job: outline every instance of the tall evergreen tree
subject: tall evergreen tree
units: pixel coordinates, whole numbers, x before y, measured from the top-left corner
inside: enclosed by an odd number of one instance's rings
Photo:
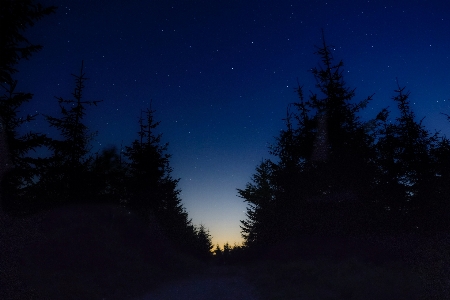
[[[10,86],[2,86],[6,89],[5,94],[0,96],[0,121],[4,137],[3,151],[8,158],[9,166],[1,166],[7,173],[2,184],[2,192],[4,195],[2,205],[4,210],[14,214],[27,213],[31,208],[27,195],[27,188],[33,185],[38,172],[38,168],[42,166],[43,161],[30,155],[36,148],[44,145],[48,139],[44,134],[29,132],[25,134],[19,134],[19,129],[25,124],[34,120],[36,116],[28,115],[24,117],[19,116],[19,109],[22,104],[31,100],[33,94],[27,93],[16,93],[15,91],[17,80]]]
[[[132,142],[131,146],[126,146],[124,155],[128,160],[128,174],[127,191],[129,195],[128,205],[138,210],[144,215],[162,211],[164,207],[163,199],[160,194],[162,193],[161,187],[164,178],[170,177],[172,170],[169,164],[170,154],[166,153],[168,147],[167,143],[161,145],[161,140],[162,134],[155,135],[155,130],[160,123],[153,120],[154,111],[148,108],[145,112],[145,118],[141,115],[139,122],[139,129],[138,136],[140,137]],[[176,188],[171,194],[179,195]],[[174,180],[175,186],[179,180]]]
[[[43,7],[42,5],[31,0],[2,0],[0,3],[0,26],[1,30],[0,49],[0,82],[10,85],[15,82],[12,75],[17,72],[16,66],[21,59],[29,59],[33,53],[37,52],[42,49],[41,45],[31,43],[23,34],[26,29],[33,26],[35,22],[48,15],[56,11],[56,6]]]
[[[46,165],[41,171],[38,188],[36,194],[42,197],[42,201],[46,200],[51,202],[49,205],[83,201],[82,202],[96,201],[92,198],[95,197],[89,178],[89,165],[93,157],[89,155],[90,149],[90,142],[96,133],[89,133],[87,126],[83,122],[87,105],[97,105],[101,100],[83,100],[83,95],[84,83],[87,79],[83,70],[83,61],[82,63],[79,75],[72,74],[75,78],[75,88],[72,94],[73,99],[65,99],[61,97],[56,97],[61,110],[62,117],[44,116],[50,125],[58,130],[62,139],[52,139],[47,143],[47,147],[53,152]]]
[[[168,143],[161,144],[161,140],[162,134],[156,134],[155,130],[160,123],[154,121],[154,110],[148,108],[145,112],[145,119],[141,116],[139,120],[139,126],[138,139],[134,140],[130,146],[125,147],[124,155],[128,160],[128,173],[127,177],[125,201],[128,206],[136,210],[144,219],[148,219],[152,215],[157,219],[159,224],[175,245],[182,248],[189,248],[192,252],[195,247],[196,231],[183,206],[179,197],[180,191],[177,187],[179,180],[172,177],[172,169],[169,163],[171,155],[167,153]]]
[[[208,229],[202,224],[201,224],[195,228],[195,232],[196,236],[195,245],[194,249],[193,254],[200,259],[206,261],[211,259],[212,257],[212,253],[211,251],[213,247],[212,240],[212,238],[210,234]]]
[[[365,194],[370,188],[366,185],[370,182],[371,170],[370,162],[373,157],[372,146],[373,142],[365,127],[365,123],[360,120],[357,113],[364,109],[372,98],[372,95],[357,103],[352,102],[356,91],[347,87],[343,77],[343,61],[334,65],[331,49],[323,39],[323,45],[315,53],[320,56],[322,60],[323,67],[313,68],[312,73],[316,80],[316,88],[320,91],[320,95],[316,94],[311,95],[308,104],[316,113],[316,126],[322,125],[322,131],[327,132],[327,143],[323,145],[327,148],[327,159],[325,164],[315,164],[320,175],[322,184],[320,191],[321,195],[338,192],[353,191],[359,194]],[[317,131],[318,136],[323,136],[323,132]]]
[[[325,210],[337,209],[336,204],[344,201],[347,206],[358,205],[363,203],[347,203],[359,199],[363,199],[368,202],[373,179],[374,163],[373,139],[367,128],[367,124],[361,121],[357,115],[371,100],[371,96],[359,102],[354,102],[354,90],[347,87],[343,77],[343,62],[334,63],[331,47],[327,45],[323,36],[323,43],[316,53],[322,59],[322,66],[311,69],[316,81],[316,87],[320,93],[311,93],[308,100],[304,101],[301,86],[297,91],[299,95],[300,102],[295,105],[299,109],[294,116],[298,123],[294,130],[288,128],[287,132],[294,131],[292,142],[295,146],[290,148],[295,152],[292,156],[296,159],[296,173],[282,165],[278,165],[278,173],[285,174],[278,180],[277,185],[283,186],[286,177],[294,181],[289,189],[294,188],[294,192],[287,193],[283,188],[283,194],[277,198],[277,202],[283,202],[282,207],[288,207],[286,214],[296,212],[297,216],[291,216],[292,221],[299,223],[299,219],[304,218],[303,223],[312,223],[310,208],[319,206],[319,214],[325,216]],[[278,149],[286,149],[286,143],[278,139]],[[325,222],[322,217],[317,216],[319,224]],[[323,205],[319,203],[332,201]],[[294,222],[288,226],[295,226]]]
[[[391,173],[400,186],[403,187],[404,195],[399,195],[393,194],[399,198],[391,198],[390,205],[392,210],[401,217],[403,221],[412,223],[404,225],[408,227],[418,227],[423,221],[417,219],[430,218],[430,206],[434,206],[435,198],[436,166],[432,155],[439,139],[438,133],[431,134],[424,126],[421,121],[417,122],[415,115],[411,108],[409,99],[410,93],[404,92],[405,88],[401,88],[397,82],[398,88],[395,93],[398,94],[392,98],[396,102],[400,112],[400,116],[396,119],[396,123],[391,125],[390,131],[387,135],[380,139],[379,144],[384,146],[389,145],[390,152],[387,156],[391,160],[389,164],[383,164],[387,173]]]
[[[30,0],[6,0],[0,2],[0,37],[0,84],[3,92],[0,98],[0,125],[4,135],[2,149],[8,157],[9,166],[0,166],[3,170],[8,169],[8,173],[2,182],[3,199],[2,204],[3,209],[11,213],[24,213],[30,209],[25,192],[25,187],[32,185],[36,172],[36,167],[40,165],[40,160],[31,158],[28,153],[45,142],[45,135],[31,132],[21,135],[18,130],[24,124],[33,120],[35,116],[21,116],[19,109],[23,103],[29,102],[32,98],[32,93],[16,92],[17,82],[12,75],[17,72],[16,66],[21,59],[27,59],[34,53],[40,50],[43,46],[30,43],[23,33],[27,28],[33,26],[35,21],[54,12],[56,7],[45,7]]]
[[[323,39],[323,43],[316,53],[322,60],[322,66],[311,69],[316,81],[316,87],[320,93],[311,93],[308,100],[304,100],[303,89],[300,85],[296,90],[300,100],[289,107],[286,119],[286,129],[281,132],[270,152],[278,160],[262,173],[261,165],[257,170],[256,181],[264,174],[270,174],[271,194],[271,205],[261,208],[254,195],[267,194],[261,183],[247,185],[246,190],[238,190],[240,196],[250,203],[246,220],[242,221],[242,232],[246,245],[251,245],[264,231],[269,235],[262,240],[273,242],[277,240],[292,237],[301,232],[335,229],[343,224],[342,228],[355,230],[372,207],[374,200],[371,196],[371,192],[374,188],[376,170],[373,125],[377,120],[362,122],[357,115],[371,101],[372,95],[359,102],[354,102],[354,89],[349,89],[343,79],[342,62],[334,64],[331,47]]]
[[[296,90],[300,101],[288,106],[285,120],[286,129],[282,130],[276,140],[276,144],[270,147],[270,154],[278,158],[277,164],[272,164],[272,177],[273,185],[277,187],[276,192],[278,201],[282,198],[289,199],[297,199],[299,201],[307,195],[310,182],[306,180],[300,180],[302,174],[309,166],[310,159],[313,151],[313,142],[317,133],[315,119],[310,116],[311,109],[304,100],[302,87],[300,85]],[[288,200],[284,205],[287,211],[293,209],[292,205],[296,205]]]
[[[277,217],[283,217],[276,215],[275,206],[275,188],[272,182],[272,171],[273,163],[269,160],[264,160],[256,169],[256,173],[252,177],[252,183],[247,183],[245,189],[238,189],[238,194],[248,204],[246,214],[246,220],[241,220],[241,231],[245,246],[255,246],[262,247],[267,245],[271,242],[273,242],[273,238],[277,233],[273,231],[278,229],[277,224]]]

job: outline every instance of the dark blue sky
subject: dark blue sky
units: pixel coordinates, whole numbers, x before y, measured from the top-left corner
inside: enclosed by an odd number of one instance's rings
[[[245,203],[236,196],[236,188],[244,188],[262,158],[269,158],[268,147],[284,126],[283,122],[288,104],[297,100],[294,90],[298,80],[307,92],[314,89],[314,80],[309,70],[321,61],[314,54],[316,45],[321,45],[321,27],[325,32],[327,42],[334,46],[333,56],[344,61],[344,74],[347,84],[356,90],[355,102],[375,93],[374,99],[362,115],[366,120],[388,105],[394,113],[397,109],[391,99],[396,88],[396,79],[411,92],[411,101],[416,114],[431,130],[439,129],[448,136],[450,124],[440,112],[450,113],[450,42],[450,4],[445,1],[417,1],[413,0],[387,1],[233,1],[204,1],[72,0],[41,0],[42,4],[59,6],[57,13],[39,21],[25,33],[32,42],[43,44],[43,50],[19,65],[18,90],[35,93],[34,99],[22,111],[58,115],[56,96],[69,97],[74,87],[73,73],[78,73],[83,59],[88,79],[84,95],[86,100],[105,100],[99,106],[87,109],[86,124],[98,134],[93,145],[95,149],[110,145],[128,145],[137,137],[139,112],[149,107],[151,98],[156,120],[162,121],[159,129],[169,146],[174,176],[180,178],[183,203],[195,224],[202,223],[210,229],[214,243],[241,242],[239,220],[245,218]],[[36,131],[47,130],[41,117],[33,126]]]

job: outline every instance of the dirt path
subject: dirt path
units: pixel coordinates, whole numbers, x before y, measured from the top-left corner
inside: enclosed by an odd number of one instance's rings
[[[254,287],[249,284],[245,279],[242,273],[227,267],[213,267],[204,274],[170,283],[154,291],[149,293],[138,300],[176,300],[180,299],[187,300],[208,300],[212,299],[217,300],[237,300],[241,299],[250,300],[258,300]]]

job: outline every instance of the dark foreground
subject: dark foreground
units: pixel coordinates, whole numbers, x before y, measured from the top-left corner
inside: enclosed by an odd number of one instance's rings
[[[325,237],[311,236],[275,245],[258,260],[244,265],[224,266],[208,265],[174,252],[157,233],[145,230],[132,220],[122,219],[120,212],[109,209],[102,218],[98,218],[105,211],[93,213],[92,218],[83,218],[83,223],[79,225],[79,215],[68,214],[63,218],[40,216],[23,220],[0,214],[0,299],[188,299],[350,299],[450,299],[450,240],[448,234],[409,235],[362,238]],[[142,235],[132,235],[137,232],[146,232]]]

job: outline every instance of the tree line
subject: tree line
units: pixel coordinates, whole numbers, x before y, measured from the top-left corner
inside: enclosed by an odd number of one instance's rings
[[[381,109],[375,118],[363,122],[359,114],[372,101],[373,95],[359,102],[354,100],[355,89],[349,88],[344,80],[343,61],[335,61],[331,50],[322,33],[323,44],[315,52],[321,60],[320,65],[311,69],[317,91],[305,96],[303,86],[296,87],[298,100],[288,106],[284,127],[269,150],[273,158],[262,160],[245,189],[238,189],[238,194],[248,205],[245,219],[241,221],[241,230],[245,247],[256,249],[304,234],[355,234],[405,232],[419,232],[423,233],[449,229],[450,165],[450,140],[438,132],[429,132],[416,116],[410,105],[410,93],[398,83],[392,98],[400,117],[390,118],[391,112],[388,107]]]
[[[303,234],[355,234],[397,232],[427,232],[449,229],[450,140],[438,132],[430,132],[417,118],[410,105],[410,93],[397,82],[392,100],[400,115],[393,119],[388,107],[381,109],[374,119],[363,121],[359,115],[372,100],[373,94],[360,102],[354,101],[355,89],[348,87],[343,78],[343,61],[336,62],[323,36],[323,43],[316,51],[322,65],[311,69],[317,91],[305,96],[303,86],[299,85],[296,89],[298,100],[287,107],[285,126],[269,150],[273,158],[262,160],[245,189],[238,189],[238,193],[248,205],[245,219],[240,222],[245,246],[215,248],[216,259],[220,261],[238,261],[242,259],[244,249],[256,249]],[[210,234],[204,226],[194,226],[181,202],[177,178],[173,178],[168,144],[161,142],[162,135],[155,132],[160,122],[154,120],[155,111],[150,107],[142,111],[137,126],[138,131],[135,141],[119,150],[115,147],[106,148],[97,153],[92,153],[90,144],[95,136],[83,122],[88,107],[102,104],[101,100],[86,100],[83,93],[86,79],[82,64],[79,73],[74,75],[75,87],[70,99],[55,97],[61,113],[57,116],[43,115],[48,124],[59,132],[58,138],[35,132],[19,134],[21,126],[36,119],[36,115],[21,116],[20,111],[22,104],[32,100],[32,93],[16,92],[17,82],[14,78],[18,61],[29,58],[43,47],[30,43],[23,35],[24,30],[38,20],[56,11],[56,7],[44,7],[29,0],[12,1],[6,0],[0,3],[2,36],[0,62],[0,81],[3,93],[0,97],[0,140],[6,140],[0,146],[0,160],[2,173],[6,173],[2,181],[2,209],[12,215],[27,215],[66,204],[100,202],[127,206],[148,221],[154,216],[163,230],[175,245],[202,258],[210,257],[212,247]],[[49,156],[32,156],[33,151],[42,148],[48,149]]]
[[[20,134],[20,128],[26,123],[33,122],[38,115],[21,116],[20,111],[22,104],[32,100],[33,95],[29,93],[16,92],[17,81],[13,77],[17,71],[16,66],[21,59],[28,59],[34,53],[40,50],[43,46],[31,44],[22,33],[26,28],[33,26],[35,21],[56,11],[56,7],[45,7],[30,0],[5,0],[0,4],[2,34],[0,76],[3,93],[0,97],[1,165],[3,175],[1,190],[1,204],[4,211],[15,216],[25,216],[64,205],[78,203],[104,203],[121,205],[133,210],[149,223],[153,217],[175,247],[203,259],[207,259],[211,253],[212,246],[210,233],[203,225],[197,226],[193,224],[181,202],[178,185],[179,179],[172,177],[168,144],[161,142],[162,135],[155,132],[160,122],[154,120],[154,110],[150,107],[142,111],[137,125],[138,133],[134,141],[119,151],[116,147],[110,147],[93,154],[90,144],[97,133],[90,131],[84,122],[88,107],[101,105],[102,100],[86,100],[83,93],[86,79],[82,62],[79,74],[72,74],[75,80],[75,85],[71,98],[55,97],[61,113],[57,116],[43,115],[49,126],[57,130],[60,136],[54,137],[41,133],[31,132]],[[38,149],[47,149],[48,156],[33,155]]]

